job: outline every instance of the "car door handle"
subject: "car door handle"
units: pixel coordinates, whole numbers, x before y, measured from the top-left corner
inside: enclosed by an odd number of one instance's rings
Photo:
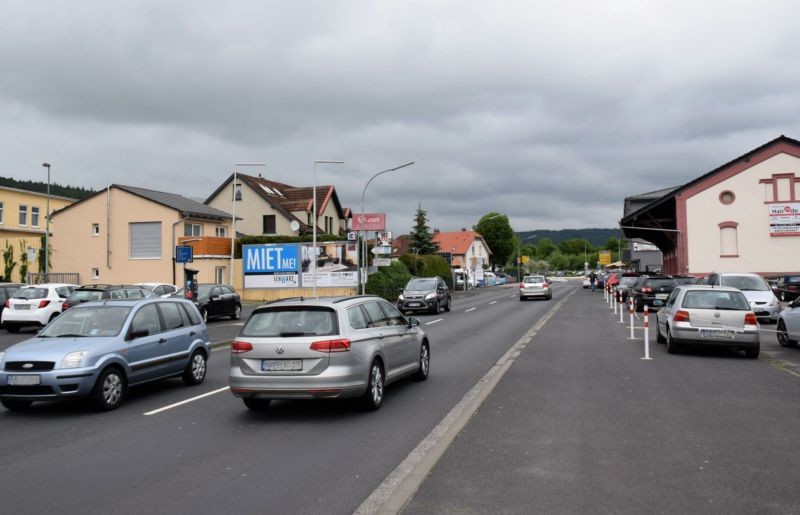
[[[165,338],[160,338],[158,342],[158,343],[162,344],[160,343],[164,343],[168,340]]]
[[[193,336],[197,333],[194,331],[190,331],[189,335],[192,336]]]

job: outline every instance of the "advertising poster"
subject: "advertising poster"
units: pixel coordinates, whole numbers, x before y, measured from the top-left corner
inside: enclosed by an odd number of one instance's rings
[[[785,204],[775,204],[769,206],[769,210],[770,236],[795,236],[800,235],[800,203],[789,203]]]
[[[314,279],[312,272],[312,260],[316,261],[316,288],[335,287],[358,287],[358,261],[357,244],[350,242],[317,242],[316,255],[314,257],[314,246],[310,243],[300,244],[302,277],[301,284],[304,288],[313,287]]]
[[[300,286],[299,269],[300,271],[299,248],[298,244],[263,244],[259,245],[243,245],[242,250],[244,281],[244,288],[288,288]]]

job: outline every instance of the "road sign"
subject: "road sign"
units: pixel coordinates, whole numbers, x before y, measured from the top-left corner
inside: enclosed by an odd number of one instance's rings
[[[529,261],[529,256],[525,255],[524,254],[521,258],[523,264],[527,264]]]
[[[390,266],[391,264],[391,259],[389,258],[374,258],[372,263],[376,266]]]
[[[599,253],[599,264],[602,265],[609,265],[611,262],[611,254],[609,250],[600,250]]]
[[[349,232],[347,237],[348,241],[355,241],[357,238],[357,233],[353,231]]]
[[[176,248],[176,263],[189,263],[193,262],[193,246],[187,246],[177,245]]]
[[[385,246],[377,246],[372,248],[371,252],[376,255],[387,255],[391,254],[391,247]]]

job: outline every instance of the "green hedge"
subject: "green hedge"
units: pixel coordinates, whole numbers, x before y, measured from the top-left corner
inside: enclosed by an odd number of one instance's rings
[[[399,289],[403,288],[412,277],[407,268],[402,262],[395,261],[389,267],[380,267],[378,272],[370,275],[365,288],[365,293],[379,296],[393,303],[397,301]]]
[[[406,254],[400,257],[400,260],[412,274],[418,277],[431,277],[438,276],[442,278],[451,289],[453,288],[452,279],[452,271],[446,260],[441,255],[422,255]]]

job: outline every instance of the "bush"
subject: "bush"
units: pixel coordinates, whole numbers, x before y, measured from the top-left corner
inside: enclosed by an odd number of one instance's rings
[[[369,276],[365,289],[366,294],[376,295],[381,297],[392,303],[397,302],[398,290],[404,287],[412,277],[407,268],[402,262],[395,261],[389,267],[380,267],[378,272]]]
[[[422,255],[406,254],[400,257],[400,261],[407,267],[407,269],[417,277],[433,277],[437,276],[441,277],[450,288],[453,289],[452,271],[446,260],[441,255]]]

